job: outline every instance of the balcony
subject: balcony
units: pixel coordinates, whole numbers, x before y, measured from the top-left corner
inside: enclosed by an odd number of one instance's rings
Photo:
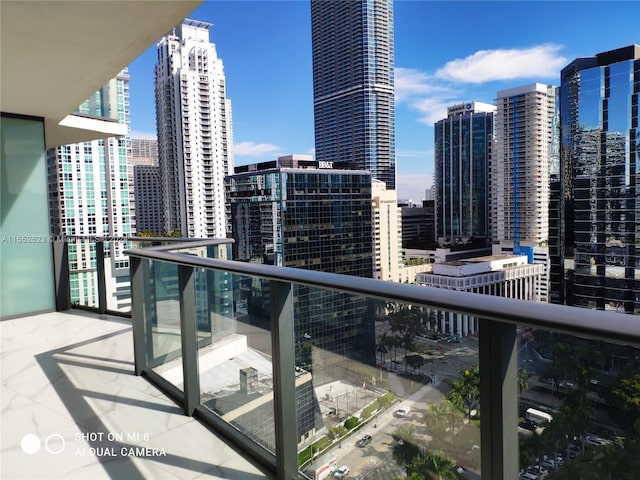
[[[128,246],[131,269],[132,313],[112,312],[103,294],[94,305],[2,322],[3,362],[3,478],[63,477],[68,478],[305,478],[345,463],[352,478],[397,478],[406,475],[389,454],[403,439],[457,461],[465,470],[461,478],[512,479],[519,475],[518,419],[524,415],[522,404],[539,401],[543,378],[531,377],[532,392],[518,396],[517,368],[537,360],[524,335],[531,328],[638,347],[640,339],[637,316],[556,306],[303,270],[230,261],[229,241],[194,241],[170,244],[164,239],[136,239]],[[441,432],[423,430],[425,418],[435,425],[437,405],[445,405],[451,382],[476,364],[482,373],[479,400]],[[381,333],[392,337],[390,318],[420,312],[450,342],[422,337],[411,347],[381,348]],[[40,452],[30,458],[18,447],[25,434],[36,433],[43,443]],[[453,333],[470,318],[479,318],[479,334],[460,338]],[[66,243],[56,244],[58,278],[70,274],[64,270]],[[559,409],[569,381],[553,391],[549,407]],[[148,447],[151,454],[144,457],[121,454],[127,447]],[[63,281],[58,290],[59,309],[64,309],[67,292]],[[371,434],[371,443],[356,448],[356,441]],[[356,422],[347,435],[338,426]],[[473,411],[482,411],[482,429]],[[95,276],[105,275],[98,261]],[[114,457],[105,456],[109,448],[116,448]]]

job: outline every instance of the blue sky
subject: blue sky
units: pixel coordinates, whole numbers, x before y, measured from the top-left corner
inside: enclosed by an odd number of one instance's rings
[[[640,42],[640,1],[534,1],[414,1],[402,0],[394,3],[396,83],[396,153],[398,173],[397,186],[399,197],[422,200],[425,188],[431,186],[433,171],[433,123],[446,116],[446,105],[474,100],[493,104],[497,91],[535,82],[558,85],[560,69],[576,58]],[[210,38],[224,64],[228,96],[232,102],[236,165],[272,160],[277,156],[294,153],[313,153],[314,143],[310,19],[310,6],[307,0],[273,1],[230,1],[214,0],[205,2],[188,17],[212,23]],[[131,130],[133,134],[156,134],[153,78],[156,50],[154,45],[130,65]]]

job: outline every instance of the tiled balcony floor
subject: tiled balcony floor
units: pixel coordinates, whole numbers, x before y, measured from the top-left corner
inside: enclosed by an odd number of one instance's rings
[[[197,479],[254,480],[270,478],[199,423],[183,415],[182,410],[144,379],[134,375],[132,333],[129,320],[81,312],[43,314],[0,322],[1,346],[1,447],[0,476],[3,480],[24,479],[141,479]],[[148,450],[132,452],[138,446]],[[38,450],[30,454],[23,450]]]

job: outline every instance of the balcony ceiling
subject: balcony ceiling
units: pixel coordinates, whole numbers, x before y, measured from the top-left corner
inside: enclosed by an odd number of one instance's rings
[[[40,117],[45,119],[47,147],[69,143],[75,129],[58,125],[62,120],[77,109],[79,105],[196,8],[202,1],[21,1],[3,0],[0,4],[0,51],[1,73],[0,108],[1,112]]]

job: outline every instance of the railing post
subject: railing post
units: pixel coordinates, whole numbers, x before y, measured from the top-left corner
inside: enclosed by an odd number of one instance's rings
[[[69,310],[71,307],[69,270],[68,251],[68,244],[66,238],[60,237],[52,242],[53,251],[55,279],[56,311],[62,311]]]
[[[271,330],[273,361],[276,458],[277,478],[281,480],[292,480],[298,478],[297,440],[296,396],[295,381],[295,363],[293,301],[292,284],[278,281],[270,281],[271,315]]]
[[[96,241],[95,247],[96,255],[98,298],[98,311],[102,314],[106,313],[107,309],[106,282],[105,276],[104,253],[104,241]]]
[[[516,326],[484,319],[479,319],[479,348],[481,430],[481,479],[486,480],[506,480],[518,477],[518,469],[519,447],[517,431],[518,407],[517,376],[517,357]]]
[[[178,271],[180,310],[180,319],[183,373],[184,401],[185,415],[192,416],[200,401],[199,377],[198,368],[198,350],[196,316],[195,275],[194,267],[178,265]]]
[[[129,256],[130,268],[131,296],[132,305],[131,309],[132,323],[134,354],[135,374],[140,375],[148,367],[146,322],[145,315],[146,306],[145,297],[145,291],[149,288],[148,275],[148,260],[143,260],[138,257]]]

